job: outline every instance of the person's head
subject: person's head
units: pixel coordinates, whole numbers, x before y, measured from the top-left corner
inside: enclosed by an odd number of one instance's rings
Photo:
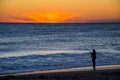
[[[93,52],[95,52],[95,49],[93,49]]]

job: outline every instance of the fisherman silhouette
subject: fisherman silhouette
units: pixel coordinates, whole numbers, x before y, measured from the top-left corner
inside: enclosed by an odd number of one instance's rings
[[[91,51],[91,55],[93,66],[93,70],[96,70],[95,66],[96,68],[96,52],[94,48],[92,53]]]

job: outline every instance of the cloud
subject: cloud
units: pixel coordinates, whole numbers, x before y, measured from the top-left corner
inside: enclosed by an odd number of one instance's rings
[[[7,16],[5,17],[1,17],[0,22],[36,22],[36,20],[28,17],[22,16],[17,17],[19,16]]]
[[[60,23],[84,23],[86,21],[78,16],[76,16],[71,18],[61,21],[63,22]]]
[[[35,20],[38,22],[52,23],[58,23],[65,20],[72,18],[72,17],[76,15],[72,13],[68,13],[54,12],[44,12],[42,13],[38,12],[36,13],[30,13],[26,14],[26,16]]]
[[[111,19],[97,18],[84,18],[86,17],[83,18],[79,16],[75,17],[73,17],[63,21],[60,23],[120,23],[120,19]]]
[[[37,20],[27,17],[13,17],[12,19],[16,20],[29,22],[30,20],[30,22],[35,21]]]

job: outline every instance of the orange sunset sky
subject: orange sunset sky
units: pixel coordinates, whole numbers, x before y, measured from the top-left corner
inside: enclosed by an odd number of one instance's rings
[[[120,0],[0,0],[0,22],[25,22],[30,23],[28,22],[37,23],[83,23],[100,22],[120,22]]]

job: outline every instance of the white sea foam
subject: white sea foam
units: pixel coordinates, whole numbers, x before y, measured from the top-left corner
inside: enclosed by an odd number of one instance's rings
[[[43,55],[54,54],[67,53],[72,53],[70,54],[75,53],[73,54],[77,53],[80,54],[84,53],[88,53],[90,51],[86,50],[81,50],[83,51],[75,50],[52,50],[48,51],[30,51],[16,52],[12,52],[6,53],[2,54],[4,53],[0,54],[0,58],[16,57],[24,56],[35,55]]]
[[[29,51],[15,52],[11,52],[7,53],[9,52],[3,54],[3,53],[0,54],[0,58],[4,58],[13,57],[28,56],[33,55],[42,55],[55,54],[59,54],[63,53],[70,54],[78,54],[89,53],[93,50],[51,50],[47,51]],[[106,53],[114,53],[112,54],[116,53],[120,53],[120,51],[112,50],[97,50],[97,52]]]

